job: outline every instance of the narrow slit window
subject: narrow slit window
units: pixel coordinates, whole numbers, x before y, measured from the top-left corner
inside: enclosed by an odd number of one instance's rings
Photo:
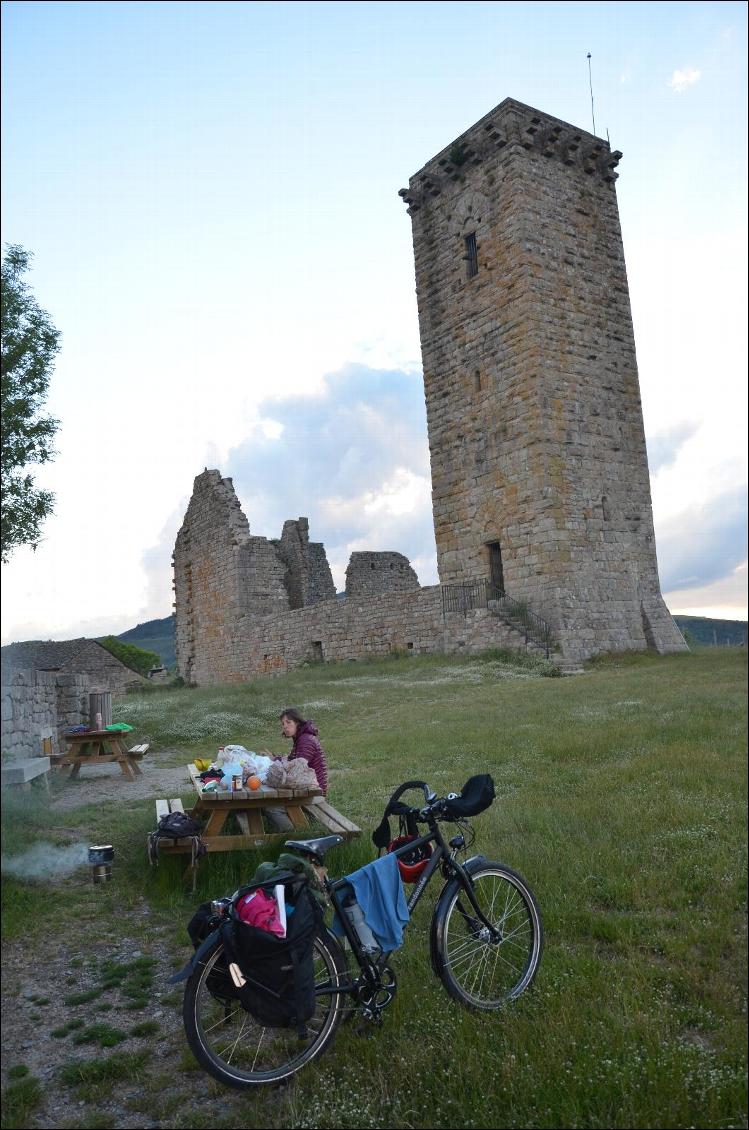
[[[467,278],[472,278],[478,274],[478,259],[476,237],[476,233],[474,232],[465,237],[465,246],[466,252],[465,257],[467,265]]]
[[[500,543],[497,541],[488,543],[489,557],[490,583],[494,599],[504,596],[505,592],[503,565]]]

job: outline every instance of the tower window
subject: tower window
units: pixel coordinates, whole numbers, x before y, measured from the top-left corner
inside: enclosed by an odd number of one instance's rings
[[[480,392],[482,387],[481,374],[480,370],[476,369],[474,372],[474,388],[476,392]]]
[[[505,595],[504,575],[500,543],[496,541],[487,544],[489,555],[490,584],[493,591],[493,598],[501,597]]]
[[[472,278],[478,274],[478,261],[476,237],[476,233],[474,232],[465,237],[465,246],[466,252],[465,257],[467,264],[467,278]]]

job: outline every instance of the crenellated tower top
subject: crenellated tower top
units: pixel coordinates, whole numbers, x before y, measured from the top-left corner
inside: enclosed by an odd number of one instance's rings
[[[411,214],[418,210],[424,203],[463,181],[468,167],[479,166],[508,146],[514,146],[537,153],[571,167],[579,167],[586,175],[612,186],[618,177],[615,169],[622,156],[620,151],[611,151],[609,144],[594,135],[508,97],[428,162],[409,181],[409,187],[399,191]]]

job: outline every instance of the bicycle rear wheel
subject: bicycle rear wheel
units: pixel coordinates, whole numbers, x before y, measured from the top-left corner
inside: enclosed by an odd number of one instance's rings
[[[201,1066],[222,1083],[238,1089],[251,1089],[260,1085],[278,1083],[292,1075],[320,1054],[332,1039],[340,1022],[342,1005],[341,994],[331,991],[344,982],[345,959],[335,939],[318,934],[314,942],[314,957],[317,1004],[315,1015],[306,1023],[307,1035],[301,1038],[295,1029],[264,1027],[232,997],[232,984],[226,967],[223,942],[218,941],[187,980],[183,1005],[183,1017],[188,1044]]]
[[[432,950],[436,969],[447,991],[467,1007],[484,1010],[496,1009],[519,996],[533,981],[540,961],[543,945],[543,929],[539,909],[534,896],[522,876],[503,864],[485,861],[471,874],[475,895],[485,917],[500,933],[496,940],[477,916],[465,892],[457,879],[453,879],[444,890],[436,909],[432,927]]]

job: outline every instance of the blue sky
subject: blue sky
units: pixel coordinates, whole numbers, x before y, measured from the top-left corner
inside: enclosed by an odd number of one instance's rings
[[[587,55],[591,51],[597,132],[624,152],[617,189],[633,307],[662,583],[671,610],[746,617],[746,166],[746,9],[744,3],[3,3],[3,239],[34,251],[31,287],[64,335],[48,405],[62,423],[55,462],[39,470],[39,481],[57,492],[56,510],[38,550],[21,549],[3,570],[3,640],[117,632],[171,610],[170,554],[195,476],[210,465],[232,475],[253,532],[278,537],[284,518],[308,515],[312,538],[325,541],[338,584],[352,549],[397,549],[411,557],[423,584],[436,580],[410,223],[397,191],[422,164],[508,95],[584,128],[592,127]],[[83,533],[108,548],[100,555],[80,550]]]

